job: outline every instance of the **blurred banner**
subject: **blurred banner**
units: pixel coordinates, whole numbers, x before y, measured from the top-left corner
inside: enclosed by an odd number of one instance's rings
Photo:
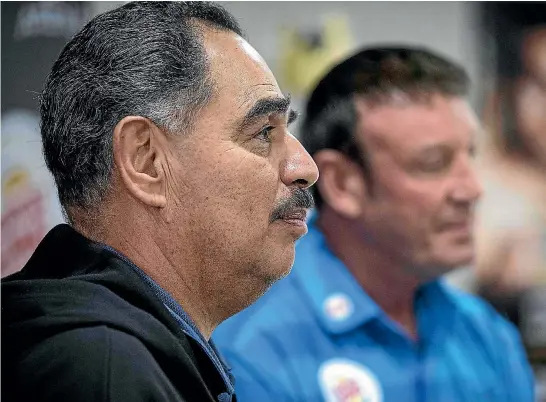
[[[546,401],[546,3],[483,3],[483,9],[486,43],[493,47],[496,57],[489,73],[495,78],[484,109],[484,118],[488,135],[483,164],[480,169],[484,177],[485,193],[479,213],[478,266],[479,292],[519,328],[538,379],[538,401]]]
[[[2,208],[1,237],[2,243],[1,272],[2,276],[15,272],[25,264],[39,242],[51,227],[63,221],[52,178],[46,168],[42,154],[39,130],[38,97],[46,77],[54,61],[67,41],[82,27],[89,15],[88,3],[36,2],[1,2],[2,18],[2,61],[1,65],[2,109],[1,127],[2,145],[1,173],[2,177]]]
[[[1,264],[2,268],[2,277],[18,270],[25,264],[37,245],[51,227],[62,220],[52,179],[44,165],[38,128],[39,120],[36,113],[24,110],[12,110],[2,114],[2,220],[1,224],[2,250]]]

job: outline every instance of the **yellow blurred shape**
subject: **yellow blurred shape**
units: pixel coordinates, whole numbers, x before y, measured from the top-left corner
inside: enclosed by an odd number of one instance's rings
[[[9,171],[5,180],[3,180],[3,191],[7,194],[13,191],[18,187],[25,185],[29,182],[29,174],[26,170],[19,168]]]
[[[325,19],[324,24],[313,30],[312,35],[320,39],[316,45],[295,28],[283,29],[281,33],[282,37],[280,63],[280,77],[283,88],[296,95],[307,95],[328,70],[348,55],[352,48],[353,42],[348,21],[344,16],[330,16]]]

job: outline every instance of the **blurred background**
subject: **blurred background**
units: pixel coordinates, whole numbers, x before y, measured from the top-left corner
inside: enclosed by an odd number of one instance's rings
[[[484,297],[517,326],[521,333],[539,382],[539,400],[546,400],[546,3],[415,2],[337,2],[222,2],[239,20],[253,46],[261,53],[277,77],[283,90],[292,95],[296,109],[302,109],[308,92],[326,70],[340,59],[362,47],[383,44],[407,44],[423,46],[440,53],[464,65],[473,81],[471,101],[483,121],[485,130],[479,139],[479,154],[475,162],[486,190],[478,211],[477,230],[478,259],[473,267],[463,267],[448,278],[455,285]],[[40,240],[51,227],[63,221],[52,180],[45,167],[41,152],[37,98],[49,69],[66,42],[93,16],[122,4],[122,2],[1,2],[1,93],[2,241],[1,272],[3,277],[23,267]],[[297,124],[293,134],[299,135]]]

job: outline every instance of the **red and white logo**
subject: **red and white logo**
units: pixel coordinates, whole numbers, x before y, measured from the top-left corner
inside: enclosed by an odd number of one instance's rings
[[[318,378],[320,387],[326,402],[382,402],[383,398],[380,385],[374,374],[366,367],[358,363],[349,360],[341,359],[333,359],[323,363],[318,372]]]
[[[327,317],[335,321],[341,321],[345,320],[351,316],[353,312],[354,308],[353,304],[351,300],[347,295],[341,293],[337,293],[328,297],[324,302],[324,310]]]

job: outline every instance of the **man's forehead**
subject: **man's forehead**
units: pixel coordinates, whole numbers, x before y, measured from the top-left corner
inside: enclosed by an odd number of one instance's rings
[[[254,86],[265,85],[269,85],[278,88],[276,80],[264,59],[254,47],[243,38],[236,34],[230,31],[209,31],[205,36],[204,42],[210,68],[211,74],[219,87],[225,87],[230,86],[239,92],[248,94]]]
[[[480,130],[480,126],[475,115],[466,100],[457,98],[439,98],[429,102],[397,102],[378,105],[372,105],[362,102],[358,102],[357,108],[359,115],[360,138],[368,143],[374,143],[379,146],[396,147],[403,146],[413,149],[433,146],[438,143],[458,139],[466,139],[473,141]]]
[[[263,58],[254,47],[243,38],[239,36],[238,36],[235,38],[239,45],[242,52],[247,54],[249,58],[253,60],[257,63],[261,63],[265,65],[267,64]]]

